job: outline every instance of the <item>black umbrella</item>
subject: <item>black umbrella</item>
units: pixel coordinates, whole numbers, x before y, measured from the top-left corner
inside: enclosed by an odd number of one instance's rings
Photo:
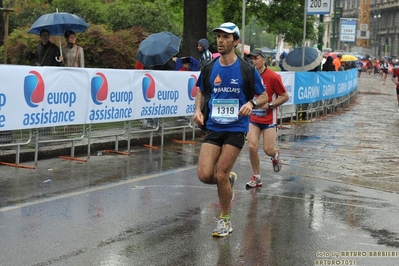
[[[288,54],[285,58],[283,62],[283,66],[285,70],[290,71],[308,71],[312,70],[321,64],[323,58],[322,54],[319,50],[312,47],[305,47],[305,54],[303,67],[302,68],[303,47],[299,47],[294,49],[290,52]]]
[[[173,34],[169,32],[161,32],[149,35],[145,40],[141,42],[136,56],[136,59],[146,67],[149,67],[157,65],[164,65],[168,60],[179,52],[180,45],[181,39]]]

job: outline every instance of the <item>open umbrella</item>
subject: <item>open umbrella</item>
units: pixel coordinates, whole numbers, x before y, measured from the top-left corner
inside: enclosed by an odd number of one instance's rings
[[[156,33],[152,34],[140,43],[136,57],[136,61],[137,60],[142,63],[145,67],[149,67],[157,65],[164,65],[168,60],[179,52],[180,45],[181,39],[173,34],[169,32],[165,31],[165,32]]]
[[[180,70],[178,69],[182,68],[183,62],[183,60],[187,60],[191,64],[190,69],[190,71],[198,71],[199,69],[199,61],[190,56],[191,57],[187,57],[177,58],[176,63],[175,70]]]
[[[359,60],[356,56],[349,54],[344,54],[341,59],[342,62],[356,61]]]
[[[267,47],[260,47],[262,48],[258,48],[265,54],[276,54],[276,51],[273,50]]]
[[[283,65],[284,69],[288,71],[308,71],[312,70],[321,64],[323,57],[321,52],[317,49],[310,47],[305,47],[305,53],[304,64],[303,68],[302,65],[303,47],[299,47],[294,49],[288,53],[288,54],[285,58],[282,65]]]
[[[31,27],[28,32],[30,33],[39,35],[41,30],[45,29],[49,30],[51,35],[59,36],[63,36],[67,30],[71,30],[77,33],[83,32],[90,27],[83,19],[76,15],[64,12],[59,12],[61,13],[55,12],[57,13],[52,13],[43,15],[37,19]]]
[[[28,32],[29,33],[40,35],[41,30],[45,29],[49,30],[50,34],[56,36],[63,36],[67,30],[71,30],[76,33],[83,32],[90,27],[83,19],[76,15],[64,12],[56,12],[43,15],[38,18],[31,27]],[[59,37],[60,54],[62,55],[61,43],[61,39]]]
[[[334,59],[337,58],[338,53],[339,54],[343,55],[347,54],[351,54],[347,52],[332,52],[327,55],[330,56],[334,58]]]

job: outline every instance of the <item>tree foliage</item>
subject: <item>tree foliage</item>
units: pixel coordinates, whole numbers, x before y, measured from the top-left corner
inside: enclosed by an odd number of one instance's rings
[[[103,68],[130,69],[134,68],[135,58],[139,44],[145,37],[143,28],[135,27],[129,29],[116,31],[116,32],[108,30],[106,26],[102,25],[94,25],[87,30],[84,34],[77,34],[77,44],[83,47],[85,54],[85,66],[92,68]],[[39,36],[27,34],[29,27],[24,27],[13,31],[9,39],[8,62],[12,64],[21,65],[29,65],[33,64],[35,57],[36,47],[40,40]],[[63,47],[65,44],[63,37],[58,37],[52,36],[50,41],[58,45],[61,38]]]
[[[139,43],[152,32],[170,31],[179,36],[182,36],[182,21],[174,21],[171,17],[172,13],[168,8],[168,3],[176,0],[137,0],[131,1],[117,0],[113,1],[87,0],[19,1],[6,1],[16,9],[11,19],[8,49],[8,62],[14,64],[30,65],[33,61],[36,47],[40,40],[38,36],[26,33],[30,27],[42,14],[57,12],[66,12],[78,15],[88,22],[90,27],[86,32],[77,34],[78,43],[85,50],[85,63],[86,67],[117,68],[133,68]],[[52,37],[53,41],[58,45],[60,39]],[[61,36],[62,46],[65,45],[65,40]],[[0,59],[4,56],[1,52]],[[173,13],[172,17],[177,18]],[[182,9],[177,11],[182,13]]]
[[[251,0],[251,3],[248,8],[251,12],[255,14],[258,22],[262,25],[267,26],[267,32],[274,34],[282,34],[284,37],[284,41],[293,45],[302,45],[303,38],[304,10],[305,1],[301,0],[271,0],[266,2],[259,0]],[[306,31],[306,40],[313,40],[317,39],[314,28],[315,16],[307,16]]]
[[[209,40],[211,52],[216,52],[216,39],[211,30],[224,22],[231,21],[241,28],[242,16],[242,1],[226,0],[85,0],[0,0],[5,5],[15,10],[10,16],[10,39],[8,47],[8,61],[14,64],[30,64],[35,51],[35,47],[39,42],[38,36],[26,33],[28,29],[41,15],[58,11],[76,14],[89,23],[90,29],[83,33],[78,34],[78,41],[85,51],[86,67],[96,67],[132,68],[139,43],[151,33],[165,31],[169,31],[182,38],[182,44],[181,55],[189,55],[197,57],[196,42],[201,38],[205,37]],[[300,0],[246,0],[246,25],[250,18],[255,18],[257,29],[254,41],[260,42],[260,38],[272,38],[276,34],[283,34],[286,42],[296,45],[302,44],[303,32],[303,23],[304,1]],[[314,17],[308,15],[307,24],[307,39],[315,40]],[[3,23],[0,27],[0,33],[4,28]],[[0,61],[4,54],[0,52]],[[262,32],[267,31],[270,35]]]
[[[126,69],[130,69],[134,68],[135,58],[139,44],[145,37],[143,28],[137,27],[133,27],[129,29],[120,30],[115,32],[106,30],[104,26],[97,26],[90,27],[84,35],[82,35],[79,44],[85,47],[85,60],[89,63],[88,67],[95,68],[105,68]]]
[[[22,27],[13,31],[9,37],[8,52],[8,57],[7,62],[11,64],[20,65],[30,65],[34,63],[35,57],[36,47],[40,40],[38,36],[33,36],[27,32],[30,27]],[[3,58],[3,53],[1,53],[1,57]]]

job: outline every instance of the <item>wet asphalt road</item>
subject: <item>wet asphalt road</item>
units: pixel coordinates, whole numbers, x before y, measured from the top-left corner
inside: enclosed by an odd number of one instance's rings
[[[278,145],[282,152],[283,168],[279,173],[273,172],[270,159],[262,156],[262,168],[264,187],[247,191],[244,187],[251,174],[247,149],[244,148],[234,168],[238,175],[231,215],[234,231],[228,238],[213,238],[211,234],[220,211],[218,201],[216,187],[202,184],[196,177],[196,164],[199,145],[166,144],[164,150],[152,150],[142,147],[133,147],[131,156],[115,155],[92,156],[87,164],[57,159],[41,160],[35,170],[0,167],[0,265],[119,265],[299,265],[399,265],[399,196],[399,157],[398,153],[399,115],[393,83],[383,86],[379,78],[363,75],[359,81],[358,97],[355,103],[340,112],[300,124],[286,124],[278,133]]]

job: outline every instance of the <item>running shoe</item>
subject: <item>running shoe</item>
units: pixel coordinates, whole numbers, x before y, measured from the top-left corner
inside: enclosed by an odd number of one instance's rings
[[[233,201],[235,195],[234,190],[234,184],[237,178],[237,177],[236,173],[232,172],[230,172],[229,177],[231,187],[232,195],[231,201]]]
[[[231,221],[226,221],[225,219],[221,218],[220,217],[218,221],[217,218],[213,218],[217,220],[217,225],[212,234],[213,236],[220,237],[224,237],[229,235],[233,230],[231,223]]]
[[[254,176],[253,175],[248,183],[247,181],[246,187],[248,188],[252,188],[261,187],[263,185],[262,180]]]
[[[275,172],[279,172],[280,171],[282,167],[282,163],[280,159],[280,152],[278,149],[277,152],[274,158],[271,158],[273,166],[273,168]]]

